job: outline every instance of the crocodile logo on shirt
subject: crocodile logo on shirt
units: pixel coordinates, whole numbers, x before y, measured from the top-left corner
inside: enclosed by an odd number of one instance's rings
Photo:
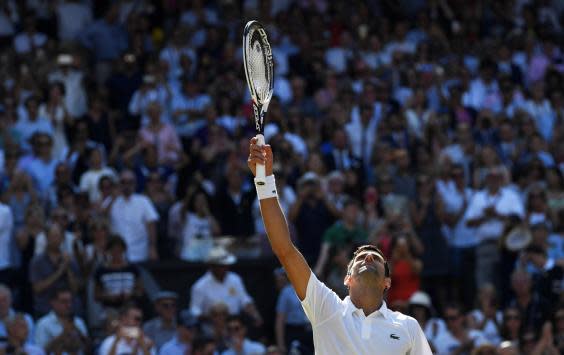
[[[395,334],[391,333],[393,334],[390,334],[390,338],[391,338],[395,340],[399,340],[401,338]]]

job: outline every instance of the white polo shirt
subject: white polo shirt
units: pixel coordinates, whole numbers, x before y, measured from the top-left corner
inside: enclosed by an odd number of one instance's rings
[[[230,314],[237,314],[241,312],[245,306],[253,302],[252,298],[248,294],[240,276],[233,272],[228,271],[222,283],[218,281],[209,270],[199,279],[195,283],[192,287],[191,291],[190,310],[195,316],[206,315],[213,306],[219,303],[224,303],[228,308]]]
[[[302,306],[313,327],[315,354],[345,354],[343,355],[358,354],[398,355],[402,354],[415,355],[431,355],[432,353],[424,334],[417,321],[413,318],[400,313],[389,310],[384,302],[380,309],[367,316],[352,303],[348,295],[343,301],[331,290],[321,282],[311,273],[308,283],[306,297],[302,302]]]
[[[10,247],[14,223],[13,219],[13,215],[11,210],[9,206],[4,204],[0,203],[0,266],[0,270],[6,269],[11,266],[11,262]]]
[[[113,233],[117,233],[124,240],[127,245],[127,257],[130,262],[142,262],[148,260],[150,243],[146,224],[149,222],[155,222],[160,218],[152,202],[147,196],[140,194],[132,194],[128,199],[123,196],[117,197],[112,206],[110,212],[111,229]]]

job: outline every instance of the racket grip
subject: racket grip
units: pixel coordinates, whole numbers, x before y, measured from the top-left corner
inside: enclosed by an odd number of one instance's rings
[[[256,164],[256,168],[255,183],[258,185],[265,185],[266,181],[265,169],[265,165],[263,164]],[[265,139],[263,135],[262,134],[258,134],[256,135],[257,141],[257,145],[260,146],[264,146],[265,144]]]

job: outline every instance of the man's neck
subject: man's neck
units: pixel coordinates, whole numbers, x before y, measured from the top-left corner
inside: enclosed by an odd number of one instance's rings
[[[378,310],[382,307],[383,303],[382,297],[375,294],[370,295],[366,294],[362,296],[357,300],[351,300],[356,307],[360,309],[364,312],[365,316],[367,316],[373,313]]]

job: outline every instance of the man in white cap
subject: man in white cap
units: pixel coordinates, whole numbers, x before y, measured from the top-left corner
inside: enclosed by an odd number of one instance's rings
[[[207,261],[210,266],[209,270],[195,282],[191,289],[190,308],[192,314],[197,317],[202,317],[206,315],[213,306],[219,303],[225,303],[227,306],[231,315],[236,315],[245,312],[254,320],[254,325],[258,326],[262,325],[262,319],[246,289],[240,276],[233,272],[229,271],[229,266],[236,262],[236,257],[223,248],[217,247],[210,251]]]
[[[287,223],[278,202],[275,181],[272,171],[273,154],[270,146],[257,146],[257,138],[252,138],[248,163],[250,170],[255,174],[257,164],[266,164],[266,184],[256,184],[257,194],[260,201],[261,211],[271,246],[284,268],[292,284],[313,327],[315,354],[364,354],[395,355],[401,354],[418,355],[431,355],[431,350],[420,326],[414,318],[389,310],[383,298],[391,285],[390,271],[383,255],[374,245],[364,245],[357,249],[348,265],[344,283],[349,290],[349,295],[343,300],[316,278],[302,255],[294,245],[290,237]]]

